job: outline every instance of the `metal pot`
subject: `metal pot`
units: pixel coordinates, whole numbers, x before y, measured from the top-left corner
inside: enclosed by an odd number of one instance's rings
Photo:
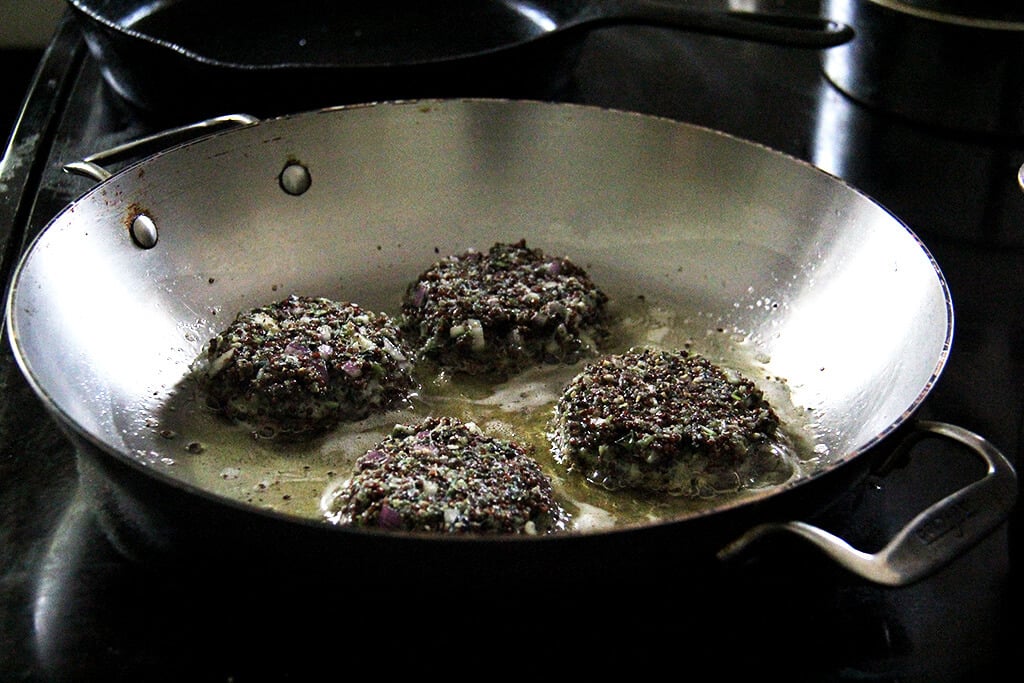
[[[81,167],[103,180],[48,224],[25,254],[9,289],[7,319],[13,353],[33,388],[79,448],[83,483],[123,552],[141,558],[181,558],[187,563],[316,569],[361,582],[394,582],[411,570],[441,585],[472,582],[609,580],[636,571],[677,574],[681,567],[713,566],[777,530],[809,540],[850,570],[880,583],[908,583],[928,574],[982,538],[1005,519],[1017,493],[1011,465],[982,438],[951,425],[915,422],[913,415],[944,368],[953,335],[953,306],[941,271],[917,237],[888,211],[846,184],[804,162],[716,131],[664,119],[591,107],[502,100],[440,100],[332,108],[260,121],[158,152],[107,177],[91,158]],[[180,417],[191,401],[187,377],[204,344],[238,312],[294,292],[323,295],[394,313],[405,285],[442,254],[519,239],[582,263],[613,299],[628,307],[638,297],[684,313],[679,324],[722,361],[755,368],[761,378],[780,378],[794,410],[814,417],[805,425],[815,453],[806,470],[784,484],[712,500],[681,516],[611,528],[526,537],[453,538],[344,528],[231,496],[185,474],[194,458],[221,458],[216,447],[194,455],[195,427]],[[864,477],[881,443],[905,438],[950,438],[985,463],[986,475],[923,512],[881,552],[867,555],[806,522]],[[300,471],[307,452],[285,454]]]
[[[856,34],[851,42],[823,53],[823,71],[837,88],[858,101],[915,121],[954,130],[1016,136],[1024,133],[1024,16],[1018,3],[992,2],[972,3],[953,0],[825,0],[821,6],[826,14],[853,27]]]

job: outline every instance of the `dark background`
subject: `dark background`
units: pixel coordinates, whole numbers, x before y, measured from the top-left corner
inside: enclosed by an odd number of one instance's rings
[[[0,99],[0,131],[3,131],[3,142],[5,147],[9,138],[11,130],[14,125],[24,97],[43,52],[42,49],[30,48],[12,48],[0,50],[0,86],[3,90],[3,95]]]
[[[115,553],[77,499],[75,459],[22,382],[2,388],[21,409],[0,411],[13,425],[10,439],[0,425],[0,517],[0,681],[167,680],[265,680],[274,671],[293,681],[304,656],[338,669],[368,641],[394,651],[395,657],[359,657],[394,675],[415,666],[460,671],[474,654],[536,677],[537,655],[563,655],[579,674],[626,659],[640,676],[666,660],[689,670],[702,663],[724,673],[756,667],[764,676],[781,670],[788,681],[903,683],[998,681],[1024,666],[1020,638],[1019,563],[1008,571],[1007,534],[1001,531],[930,580],[892,591],[847,580],[818,558],[786,544],[754,566],[748,581],[730,584],[728,598],[708,584],[670,604],[668,627],[652,628],[631,611],[615,629],[596,621],[587,648],[571,647],[566,628],[534,603],[521,608],[538,619],[536,627],[485,648],[468,646],[492,637],[487,627],[442,632],[448,646],[425,660],[419,647],[410,658],[405,627],[440,617],[431,602],[414,601],[388,629],[366,629],[358,609],[327,613],[328,627],[310,637],[288,603],[269,605],[264,594],[215,580],[173,585],[164,573],[140,571]],[[712,126],[822,164],[878,199],[921,231],[949,279],[959,318],[954,356],[921,416],[952,421],[983,433],[1019,463],[1024,382],[1024,250],[1024,201],[1016,185],[1016,171],[1024,161],[1024,139],[997,143],[921,129],[850,103],[823,83],[814,54],[737,45],[709,37],[680,37],[655,30],[609,30],[588,40],[576,77],[580,92],[567,94],[590,104],[635,109]],[[95,63],[80,71],[69,50],[50,50],[43,84],[63,75],[60,63],[85,76],[71,92],[64,121],[38,179],[40,201],[0,228],[38,229],[85,186],[67,181],[58,163],[93,152],[97,131],[118,141],[139,131],[101,96]],[[848,527],[856,539],[884,537],[914,501],[889,496],[938,471],[930,461],[901,470],[899,480],[868,488]],[[0,128],[5,144],[43,50],[0,49]],[[734,656],[723,658],[705,643],[721,640]],[[82,131],[82,112],[93,112],[96,131]],[[688,616],[699,617],[701,633],[684,631]],[[758,607],[744,611],[724,609],[717,601]],[[645,639],[643,654],[621,647]],[[28,115],[18,140],[35,129]],[[374,625],[392,616],[378,608]],[[796,587],[789,568],[802,568]]]

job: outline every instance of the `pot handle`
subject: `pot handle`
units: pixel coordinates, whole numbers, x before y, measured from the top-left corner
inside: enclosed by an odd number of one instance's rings
[[[96,162],[116,160],[124,157],[133,152],[158,145],[162,148],[167,146],[170,140],[182,138],[190,139],[196,137],[196,132],[227,125],[249,125],[260,122],[258,118],[247,114],[240,113],[219,116],[162,131],[92,154],[79,161],[72,162],[62,166],[65,172],[87,177],[101,183],[113,174]]]
[[[842,539],[813,525],[797,521],[757,525],[718,552],[719,560],[731,560],[753,543],[767,536],[782,532],[795,534],[816,546],[835,562],[859,576],[879,584],[890,586],[908,585],[933,573],[985,538],[1008,517],[1015,502],[1018,487],[1014,468],[994,446],[983,438],[963,428],[942,422],[920,421],[913,432],[897,448],[893,458],[930,434],[951,439],[964,445],[988,465],[984,476],[935,503],[916,516],[877,553],[871,554],[858,550]]]
[[[695,9],[657,0],[605,0],[587,4],[581,12],[562,27],[590,25],[594,27],[621,23],[647,24],[718,36],[785,46],[812,48],[830,48],[845,44],[854,38],[855,32],[852,27],[820,16],[791,12],[763,12],[739,10],[730,11]]]

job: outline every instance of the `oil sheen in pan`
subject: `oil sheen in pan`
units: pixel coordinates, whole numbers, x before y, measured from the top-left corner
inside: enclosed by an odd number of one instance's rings
[[[157,434],[162,442],[149,459],[176,478],[222,497],[300,517],[322,519],[319,503],[324,493],[351,474],[356,459],[386,435],[396,422],[414,422],[429,414],[445,414],[476,422],[485,432],[533,446],[535,458],[552,478],[557,495],[572,515],[572,530],[585,531],[693,515],[728,496],[748,496],[756,487],[700,499],[608,491],[589,483],[577,472],[569,473],[553,459],[545,432],[554,406],[565,384],[583,368],[582,364],[567,366],[546,366],[527,371],[502,384],[492,385],[478,379],[460,379],[443,374],[421,374],[422,390],[409,407],[341,426],[321,438],[299,444],[255,438],[249,429],[228,422],[208,409],[193,380],[188,376],[157,409],[150,408],[137,433]],[[634,346],[687,348],[754,380],[780,416],[785,434],[783,455],[797,478],[817,469],[821,448],[814,444],[812,411],[794,406],[784,378],[771,377],[764,370],[767,359],[757,358],[752,345],[743,335],[714,327],[702,315],[688,317],[637,297],[625,306],[611,303],[613,337],[607,352],[622,352]],[[757,487],[776,486],[789,479],[767,476]]]

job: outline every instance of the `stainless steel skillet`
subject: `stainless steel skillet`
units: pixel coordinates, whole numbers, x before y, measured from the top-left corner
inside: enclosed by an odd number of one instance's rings
[[[80,469],[117,543],[137,557],[181,557],[325,567],[367,580],[388,580],[412,567],[434,579],[573,578],[712,564],[778,529],[814,542],[846,567],[875,582],[898,584],[920,579],[967,549],[1005,520],[1016,496],[1016,474],[985,439],[952,425],[916,422],[914,414],[942,372],[953,338],[953,307],[943,275],[920,240],[893,215],[854,188],[803,162],[719,132],[665,119],[582,106],[506,100],[430,100],[322,109],[258,122],[163,150],[104,179],[59,214],[34,241],[16,270],[7,301],[9,340],[25,376],[81,452]],[[787,399],[807,420],[814,456],[806,471],[786,484],[716,501],[677,518],[534,538],[446,538],[344,529],[227,495],[186,474],[193,434],[166,428],[188,401],[186,376],[206,341],[237,312],[291,292],[318,293],[393,312],[405,284],[440,255],[518,238],[581,262],[618,302],[645,300],[676,312],[687,334],[723,358],[783,381]],[[983,463],[984,476],[921,513],[880,553],[861,553],[806,521],[859,481],[881,448],[924,436],[952,439]]]

